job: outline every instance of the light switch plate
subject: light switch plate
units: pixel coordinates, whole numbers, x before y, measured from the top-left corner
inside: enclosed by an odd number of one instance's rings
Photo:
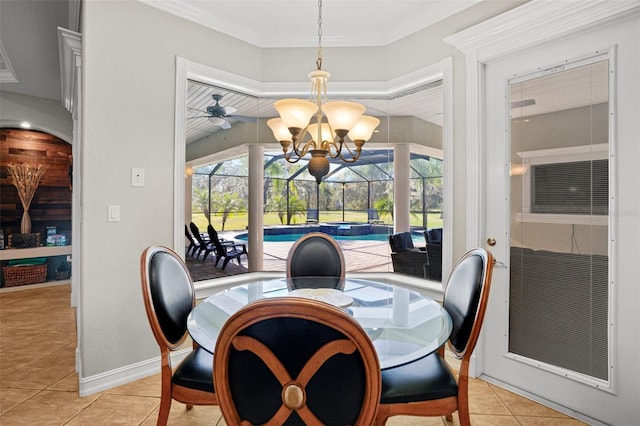
[[[131,171],[131,186],[134,187],[144,187],[145,185],[145,169],[141,168],[132,168]]]
[[[109,205],[108,208],[108,221],[111,222],[115,222],[120,221],[120,206],[118,205]]]

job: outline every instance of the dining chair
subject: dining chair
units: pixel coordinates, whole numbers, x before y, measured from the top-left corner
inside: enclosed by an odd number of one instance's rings
[[[143,299],[147,316],[154,336],[160,348],[161,356],[161,399],[157,424],[166,425],[173,399],[186,404],[189,411],[194,405],[217,405],[217,400],[212,379],[213,355],[194,344],[192,352],[173,370],[170,353],[181,347],[187,336],[187,317],[195,305],[195,298],[192,280],[184,262],[173,250],[162,246],[150,246],[142,252],[140,264]]]
[[[195,258],[199,258],[200,254],[204,251],[203,262],[207,258],[210,253],[214,251],[214,248],[211,243],[205,240],[202,236],[198,227],[194,222],[190,222],[190,229],[199,246],[198,252]]]
[[[228,425],[372,425],[380,398],[380,366],[373,343],[361,326],[343,310],[324,302],[296,297],[281,297],[259,300],[249,304],[230,317],[220,331],[214,353],[214,375],[221,412]]]
[[[343,252],[337,242],[330,236],[324,233],[318,232],[313,232],[304,235],[295,242],[290,249],[287,257],[286,270],[286,275],[290,291],[298,287],[294,284],[301,282],[291,278],[316,276],[325,277],[332,277],[336,279],[324,281],[324,286],[337,289],[342,290],[344,286],[345,268],[345,261]]]
[[[488,300],[494,260],[491,253],[481,248],[477,248],[467,252],[458,260],[449,277],[444,295],[443,306],[452,318],[452,332],[448,341],[448,345],[454,357],[461,360],[457,381],[445,360],[443,349],[415,361],[394,368],[386,369],[382,372],[382,389],[381,402],[375,425],[384,425],[389,417],[397,415],[424,416],[446,416],[451,421],[453,412],[458,411],[460,425],[470,425],[468,401],[469,362],[480,332]]]

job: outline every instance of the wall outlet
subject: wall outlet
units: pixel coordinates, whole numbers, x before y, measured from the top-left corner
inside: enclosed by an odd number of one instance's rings
[[[134,187],[144,187],[145,185],[145,169],[139,168],[132,168],[131,173],[131,186]]]

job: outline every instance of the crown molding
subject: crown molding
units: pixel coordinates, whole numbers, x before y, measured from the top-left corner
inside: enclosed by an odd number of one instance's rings
[[[82,46],[81,43],[81,34],[64,28],[58,27],[58,37],[60,64],[62,101],[64,107],[68,110],[73,113],[75,108],[75,98],[77,94],[77,85],[79,69],[81,65]]]
[[[444,41],[467,55],[474,56],[476,60],[485,62],[499,56],[503,56],[516,50],[570,35],[588,27],[603,25],[640,13],[640,0],[624,1],[599,0],[593,1],[556,1],[534,0],[526,4],[445,38]]]
[[[309,92],[309,82],[269,82],[259,81],[217,68],[194,62],[184,58],[178,57],[178,61],[187,68],[187,78],[195,80],[212,85],[222,87],[259,98],[267,98],[287,96],[306,96]],[[442,63],[451,59],[447,58],[443,61],[386,81],[356,82],[346,82],[332,81],[330,95],[335,96],[355,97],[362,96],[385,99],[406,91],[414,89],[433,82],[443,78]]]

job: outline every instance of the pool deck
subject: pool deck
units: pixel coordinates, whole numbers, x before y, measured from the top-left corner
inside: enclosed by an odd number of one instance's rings
[[[352,272],[392,272],[393,268],[391,262],[389,245],[388,242],[372,241],[344,240],[337,240],[338,245],[340,246],[344,254],[346,270]],[[264,242],[264,253],[263,266],[265,271],[284,271],[286,268],[286,259],[293,242]]]
[[[358,240],[336,240],[344,253],[346,269],[347,272],[393,272],[393,268],[390,255],[390,247],[388,241]],[[240,274],[248,272],[247,260],[243,255],[240,266],[236,261],[231,261],[223,271],[220,264],[214,267],[215,257],[209,257],[204,263],[201,258],[197,259],[187,255],[185,259],[194,281],[198,281]],[[264,241],[263,271],[286,271],[286,259],[293,242],[270,242]],[[232,240],[237,235],[239,231],[219,232],[220,237]]]

